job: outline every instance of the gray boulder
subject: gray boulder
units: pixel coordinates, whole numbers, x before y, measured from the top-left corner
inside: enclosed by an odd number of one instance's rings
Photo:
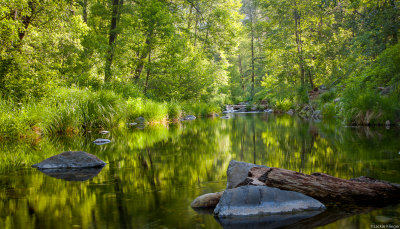
[[[222,116],[219,118],[224,119],[229,119],[231,117],[227,116]]]
[[[37,164],[32,165],[32,167],[40,169],[49,169],[70,168],[86,168],[103,167],[107,164],[98,158],[94,155],[81,151],[68,151],[48,158]]]
[[[235,188],[235,187],[246,179],[248,175],[249,170],[254,167],[263,167],[268,168],[267,166],[251,164],[251,163],[242,162],[234,160],[231,160],[228,167],[227,172],[227,188],[225,189],[230,189]]]
[[[214,208],[218,203],[224,191],[220,192],[214,193],[209,193],[202,195],[198,197],[191,203],[191,207],[194,208]]]
[[[287,112],[286,113],[290,115],[293,115],[294,113],[294,111],[292,109]]]
[[[264,111],[264,112],[269,113],[273,113],[273,110],[271,109],[267,109],[265,110]]]
[[[319,211],[325,209],[325,206],[317,200],[300,193],[291,191],[287,191],[265,186],[242,186],[242,187],[231,189],[227,189],[222,196],[218,204],[214,210],[214,214],[219,217],[254,216],[281,214],[291,214],[304,211]]]
[[[97,145],[102,145],[107,144],[111,142],[109,139],[96,139],[96,140],[92,142]]]
[[[139,117],[135,119],[135,122],[141,124],[145,123],[146,121],[144,117]]]

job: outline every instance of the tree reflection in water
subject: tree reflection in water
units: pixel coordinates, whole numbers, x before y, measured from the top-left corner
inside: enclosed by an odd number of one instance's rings
[[[220,224],[209,214],[199,214],[190,208],[190,202],[197,196],[205,193],[223,190],[226,185],[226,171],[229,161],[233,159],[293,170],[305,173],[320,172],[347,179],[359,176],[368,176],[392,182],[400,183],[399,130],[379,128],[373,129],[341,127],[335,123],[323,122],[318,123],[305,121],[286,115],[256,114],[236,114],[233,118],[225,120],[217,119],[202,119],[169,126],[149,127],[143,130],[119,129],[111,131],[110,138],[112,143],[100,146],[92,145],[92,141],[100,136],[95,134],[82,136],[45,138],[28,144],[17,142],[0,142],[0,224],[5,228],[69,228],[73,227],[92,228],[220,228]],[[54,179],[28,166],[55,154],[68,150],[81,150],[94,154],[109,164],[93,179],[80,182]],[[349,214],[328,212],[315,218],[296,224],[300,229],[309,226],[323,226],[328,228],[343,227],[368,227],[372,224],[379,224],[375,216],[386,215],[393,224],[400,222],[400,207],[394,206],[366,212],[362,211]]]

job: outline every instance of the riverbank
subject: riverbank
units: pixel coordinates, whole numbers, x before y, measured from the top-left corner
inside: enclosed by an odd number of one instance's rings
[[[213,115],[221,111],[219,104],[201,102],[195,103],[171,101],[167,102],[160,102],[128,94],[120,93],[110,90],[102,90],[94,91],[86,89],[68,88],[57,88],[52,91],[46,96],[40,99],[17,102],[10,100],[0,99],[0,139],[32,139],[40,137],[42,135],[74,135],[84,133],[92,130],[112,128],[118,126],[127,126],[127,123],[134,123],[137,118],[144,117],[143,122],[150,125],[159,124],[177,121],[186,115],[205,116]]]
[[[345,88],[332,86],[328,87],[324,85],[311,89],[298,89],[296,93],[285,96],[265,96],[261,101],[250,103],[240,103],[242,111],[248,111],[263,110],[272,113],[281,113],[296,114],[306,119],[336,118],[345,125],[351,126],[400,125],[400,86],[398,83],[385,87],[365,88],[360,85],[354,85]]]

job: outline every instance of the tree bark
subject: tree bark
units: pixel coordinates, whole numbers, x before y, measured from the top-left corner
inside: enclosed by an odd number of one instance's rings
[[[323,202],[324,204],[331,203],[353,204],[375,206],[388,204],[400,201],[400,185],[377,180],[367,177],[363,177],[347,180],[338,178],[322,173],[314,173],[310,175],[284,169],[276,168],[271,168],[253,167],[248,174],[248,178],[237,186],[250,185],[264,185],[281,189],[286,190],[299,192]]]

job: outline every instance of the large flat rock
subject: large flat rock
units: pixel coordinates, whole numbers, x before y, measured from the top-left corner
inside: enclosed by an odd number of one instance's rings
[[[256,167],[260,167],[269,168],[266,166],[253,164],[251,163],[242,162],[234,160],[231,160],[228,167],[227,172],[227,188],[225,189],[230,189],[234,188],[248,177],[248,173],[251,168]]]
[[[322,210],[326,207],[319,201],[300,193],[291,191],[287,191],[265,186],[242,186],[242,187],[231,189],[226,189],[214,211],[214,214],[219,217],[255,216],[278,214],[285,214],[305,211]]]
[[[98,158],[94,155],[81,151],[68,151],[48,158],[37,164],[32,165],[32,167],[42,169],[48,169],[69,168],[86,168],[103,167],[107,164]]]

